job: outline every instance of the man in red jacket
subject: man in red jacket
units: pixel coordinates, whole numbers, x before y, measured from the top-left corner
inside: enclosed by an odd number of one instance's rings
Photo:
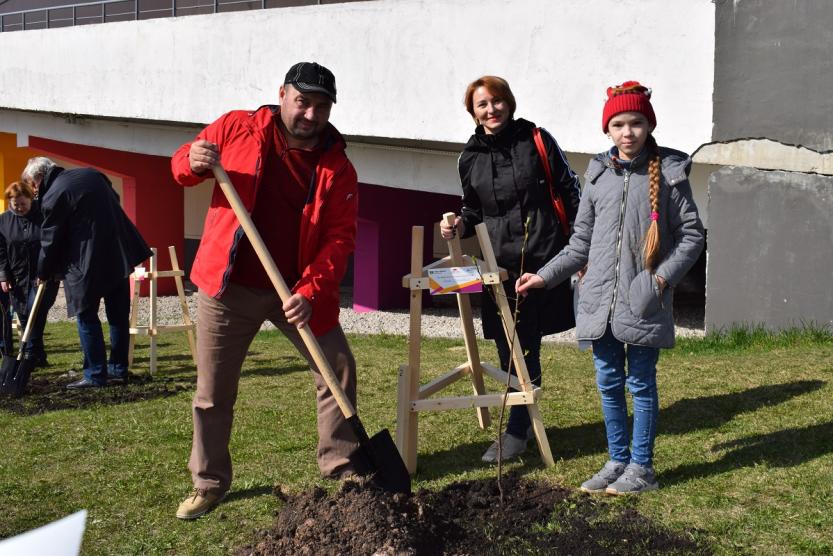
[[[193,186],[211,176],[211,167],[222,162],[293,295],[282,303],[221,190],[215,186],[202,237],[190,276],[199,289],[197,332],[198,370],[197,387],[193,402],[194,433],[189,465],[194,485],[193,493],[178,506],[177,518],[196,519],[222,500],[232,480],[232,465],[228,447],[241,367],[249,346],[264,321],[269,320],[288,337],[310,364],[316,384],[319,439],[317,457],[322,476],[338,478],[355,472],[348,456],[358,444],[296,329],[309,325],[352,403],[356,401],[355,361],[339,323],[339,285],[354,247],[357,222],[357,175],[346,155],[344,139],[328,121],[336,96],[335,78],[328,69],[316,63],[302,62],[291,67],[279,92],[280,106],[264,106],[254,111],[230,111],[204,129],[195,140],[180,147],[172,157],[173,178],[183,186]]]

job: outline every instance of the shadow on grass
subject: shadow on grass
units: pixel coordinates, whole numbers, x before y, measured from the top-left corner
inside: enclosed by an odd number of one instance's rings
[[[261,486],[240,490],[232,489],[227,495],[224,500],[225,503],[237,500],[243,500],[273,494],[275,487],[269,486]]]
[[[309,366],[297,362],[290,364],[282,364],[277,366],[265,362],[253,367],[243,367],[242,376],[282,376],[300,372],[309,372]]]
[[[103,405],[114,405],[144,401],[173,396],[185,391],[193,391],[196,376],[192,373],[180,374],[172,376],[157,375],[151,378],[147,373],[131,374],[127,384],[111,382],[107,387],[75,390],[67,390],[65,385],[81,378],[80,373],[74,377],[34,375],[31,380],[23,397],[15,399],[4,397],[0,398],[0,410],[22,415],[31,415],[66,409],[83,409]]]
[[[717,427],[721,426],[739,414],[755,411],[763,407],[774,406],[785,402],[792,398],[821,389],[827,383],[820,380],[804,380],[786,383],[760,386],[737,392],[703,397],[682,399],[675,402],[665,409],[661,410],[659,418],[659,434],[684,434],[692,431]]]
[[[827,383],[819,380],[804,380],[787,383],[759,386],[738,392],[678,400],[660,411],[658,419],[658,434],[679,435],[699,430],[718,428],[740,414],[753,412],[761,408],[781,404],[792,398],[821,389]],[[605,428],[602,421],[562,429],[550,428],[548,432],[554,455],[558,458],[569,459],[590,454],[603,452],[607,449]],[[632,426],[631,418],[628,426]]]
[[[727,472],[764,463],[770,467],[792,467],[833,452],[833,421],[820,424],[798,428],[785,429],[777,432],[752,436],[716,445],[711,450],[718,452],[729,450],[718,461],[684,465],[661,473],[660,480],[664,485],[671,485]]]
[[[300,372],[309,371],[309,367],[304,360],[298,356],[290,355],[279,356],[265,355],[257,351],[250,351],[248,354],[242,370],[242,376],[281,376]]]
[[[157,363],[162,362],[172,362],[185,361],[190,362],[193,370],[193,359],[190,353],[186,354],[166,354],[157,352]],[[134,356],[133,360],[134,364],[145,363],[149,363],[150,359],[149,355],[144,355],[140,356]]]
[[[80,345],[76,346],[72,346],[62,347],[57,348],[49,344],[48,339],[45,342],[45,349],[48,357],[55,355],[73,353],[77,354],[82,357]],[[19,349],[19,344],[15,343],[16,349]]]
[[[482,468],[497,474],[497,465],[481,461],[481,456],[494,440],[482,443],[471,443],[462,445],[456,449],[447,450],[430,454],[420,454],[417,461],[417,472],[414,478],[421,481],[433,480],[446,478],[450,474],[460,474]],[[530,447],[524,456],[504,464],[503,469],[504,476],[511,474],[523,474],[542,468],[543,464],[536,446],[530,443]],[[553,455],[558,460],[558,455],[551,444]]]
[[[755,411],[763,407],[778,405],[792,398],[818,390],[827,383],[819,380],[804,380],[787,383],[761,386],[738,392],[678,400],[660,411],[658,420],[659,434],[679,435],[699,430],[717,428],[730,421],[739,414]],[[563,428],[549,427],[547,433],[554,459],[568,460],[588,455],[603,453],[607,450],[605,427],[603,421],[599,421]],[[450,449],[420,456],[418,462],[420,478],[435,478],[434,468],[444,472],[461,473],[486,464],[480,462],[480,457],[493,440],[485,442],[462,444]],[[520,468],[540,466],[540,458],[534,443],[530,441],[530,448]]]

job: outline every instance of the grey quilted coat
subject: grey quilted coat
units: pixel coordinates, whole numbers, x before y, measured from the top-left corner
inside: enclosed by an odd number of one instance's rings
[[[644,266],[642,260],[643,239],[649,226],[651,210],[648,195],[648,157],[643,153],[631,162],[630,170],[624,170],[612,160],[609,153],[598,154],[590,161],[585,177],[585,186],[575,223],[575,231],[568,244],[537,273],[551,289],[587,265],[587,271],[581,282],[576,319],[578,340],[592,340],[602,337],[609,322],[616,338],[625,343],[666,349],[674,346],[673,290],[698,258],[704,246],[704,232],[688,179],[691,161],[685,153],[661,147],[661,181],[659,211],[660,257],[656,271],[668,284],[661,296],[653,275]]]

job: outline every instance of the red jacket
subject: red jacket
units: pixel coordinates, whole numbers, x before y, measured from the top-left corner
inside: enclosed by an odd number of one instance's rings
[[[357,174],[345,153],[345,142],[333,125],[327,125],[322,154],[313,176],[313,188],[302,212],[299,251],[300,280],[290,288],[308,299],[313,307],[309,324],[315,336],[321,336],[338,324],[339,306],[339,285],[345,273],[348,257],[354,251],[357,222],[358,200]],[[280,107],[264,106],[253,112],[239,110],[227,113],[204,129],[197,137],[218,144],[221,156],[221,162],[247,209],[252,212],[263,173],[263,162],[272,146],[273,113],[276,117]],[[205,293],[219,299],[227,286],[243,230],[220,188],[215,185],[200,244],[189,278]],[[174,179],[183,186],[193,186],[203,181],[208,176],[194,174],[190,169],[188,155],[191,143],[185,143],[172,155],[171,165]]]

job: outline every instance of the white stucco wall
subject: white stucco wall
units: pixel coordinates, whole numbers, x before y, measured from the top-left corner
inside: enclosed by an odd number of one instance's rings
[[[690,152],[711,139],[714,44],[714,4],[709,0],[427,0],[384,0],[369,2],[252,11],[0,34],[0,131],[18,133],[23,143],[29,135],[94,146],[165,156],[194,136],[200,127],[227,110],[277,102],[277,90],[288,67],[298,60],[317,60],[335,71],[340,96],[331,120],[345,135],[357,137],[347,148],[363,183],[458,195],[457,152],[368,144],[361,137],[464,143],[474,127],[461,102],[466,84],[486,72],[508,78],[518,100],[518,115],[550,129],[565,150],[575,171],[581,175],[586,167],[588,156],[610,146],[599,125],[606,86],[633,78],[653,87],[660,143]],[[185,237],[199,237],[211,187],[206,184],[186,191]],[[708,166],[695,165],[692,183],[705,220]]]
[[[473,126],[460,101],[466,84],[483,73],[506,76],[519,100],[518,114],[550,129],[569,152],[596,152],[607,143],[599,128],[605,86],[634,78],[653,87],[660,142],[691,152],[711,138],[714,45],[714,6],[710,0],[450,0],[384,0],[375,2],[300,7],[0,34],[0,108],[177,122],[208,122],[229,109],[275,102],[284,73],[297,60],[314,59],[330,67],[337,76],[339,99],[332,120],[347,135],[463,142]]]

